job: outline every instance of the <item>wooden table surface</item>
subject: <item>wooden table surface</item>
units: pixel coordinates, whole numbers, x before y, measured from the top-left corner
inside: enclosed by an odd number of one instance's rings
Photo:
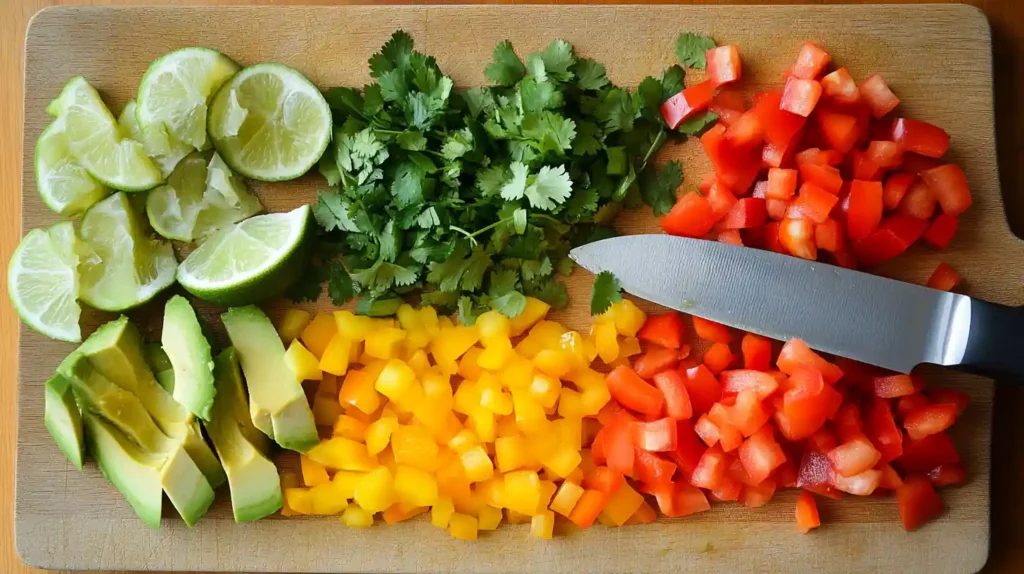
[[[1000,174],[1002,187],[1011,225],[1019,236],[1024,236],[1024,198],[1021,169],[1024,164],[1024,113],[1015,103],[1024,100],[1024,15],[1017,0],[969,0],[987,14],[993,29],[995,90]],[[0,99],[0,260],[5,270],[11,253],[20,238],[20,175],[23,109],[22,98],[24,32],[31,15],[43,7],[54,4],[106,4],[118,1],[3,0],[0,4],[0,85],[5,88]],[[1024,482],[1024,427],[1014,424],[1014,416],[1024,412],[1024,387],[1015,388],[1009,382],[998,387],[994,423],[992,489],[992,548],[986,572],[1024,572],[1024,493],[1020,487]],[[18,320],[5,295],[0,303],[0,473],[0,573],[36,572],[22,565],[13,548],[13,489],[16,424],[16,359]],[[260,0],[259,4],[317,4],[340,3],[314,0]],[[827,0],[807,2],[747,0],[747,4],[794,3],[840,3]],[[200,4],[241,4],[236,0],[208,0]],[[718,0],[695,0],[699,4],[726,3]],[[0,284],[6,293],[6,273],[1,273]]]

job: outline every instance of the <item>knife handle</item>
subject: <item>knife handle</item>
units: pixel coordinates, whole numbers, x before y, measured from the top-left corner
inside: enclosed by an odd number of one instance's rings
[[[970,325],[967,343],[961,365],[968,370],[990,375],[1007,374],[1024,375],[1024,311],[1024,307],[1009,307],[972,298],[971,305]]]

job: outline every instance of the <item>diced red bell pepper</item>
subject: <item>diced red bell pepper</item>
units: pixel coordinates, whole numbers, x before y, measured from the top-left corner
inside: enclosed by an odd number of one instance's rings
[[[733,416],[731,416],[731,407],[727,407],[721,403],[716,403],[712,407],[707,416],[708,420],[713,423],[717,431],[717,436],[719,444],[723,451],[727,452],[731,452],[740,446],[743,440],[743,435],[740,430],[733,425]]]
[[[686,377],[684,381],[693,409],[693,414],[698,415],[707,413],[711,408],[721,397],[721,387],[719,382],[707,367],[702,364],[686,370]]]
[[[903,150],[899,143],[888,141],[884,141],[876,140],[869,143],[867,150],[868,157],[879,166],[890,169],[898,168],[903,163]]]
[[[890,89],[884,79],[879,74],[873,74],[864,80],[859,87],[860,97],[867,105],[871,110],[872,114],[876,119],[881,118],[894,109],[898,105],[900,101]]]
[[[774,477],[777,488],[796,488],[798,477],[796,462],[787,454],[787,460],[775,470]]]
[[[606,466],[598,466],[584,474],[583,485],[586,489],[590,489],[612,494],[618,491],[625,483],[623,474],[619,471]]]
[[[774,393],[779,387],[778,380],[767,372],[749,369],[722,371],[719,377],[725,392],[738,393],[747,390],[755,392],[759,400],[764,400]]]
[[[880,398],[895,398],[913,394],[915,391],[913,383],[910,376],[905,374],[893,374],[879,377],[876,377],[871,380],[874,395]]]
[[[668,416],[677,419],[690,419],[693,414],[693,409],[685,383],[681,374],[676,370],[667,370],[654,375],[655,386],[664,394],[665,404],[665,411]]]
[[[695,316],[692,318],[695,332],[700,339],[720,343],[729,343],[731,340],[731,334],[727,326],[707,319]]]
[[[859,261],[866,266],[873,266],[888,260],[902,253],[919,238],[923,235],[929,224],[928,220],[918,219],[899,213],[891,216],[883,221],[879,228],[866,238],[853,244],[854,253]]]
[[[569,520],[581,528],[585,529],[590,527],[604,509],[611,495],[609,493],[596,490],[585,490],[583,494],[577,502],[568,516]]]
[[[944,487],[962,484],[966,479],[966,471],[962,464],[946,464],[940,465],[928,472],[927,476],[930,482],[936,487]]]
[[[720,437],[719,427],[706,415],[701,415],[698,419],[694,426],[694,430],[697,435],[703,442],[707,446],[712,447],[719,443]]]
[[[815,224],[815,242],[818,249],[834,253],[845,249],[845,239],[842,224],[835,219],[830,218],[823,223]]]
[[[941,160],[916,153],[905,151],[904,156],[904,161],[901,169],[905,172],[920,175],[921,172],[943,165]]]
[[[829,165],[825,165],[808,162],[797,165],[800,173],[800,178],[805,184],[810,183],[831,194],[835,195],[839,193],[843,184],[842,178],[838,169]]]
[[[636,458],[635,468],[636,478],[643,483],[650,485],[654,485],[670,483],[678,465],[674,463],[646,450],[638,449],[635,454]]]
[[[654,493],[658,503],[660,511],[667,517],[681,517],[711,509],[704,493],[701,489],[681,481],[675,483],[671,483],[666,487],[660,488]]]
[[[740,79],[742,71],[739,50],[735,45],[727,45],[714,48],[706,52],[707,70],[707,75],[714,88]]]
[[[917,180],[910,188],[902,200],[898,208],[901,213],[919,219],[931,219],[936,209],[937,203],[935,195],[932,189],[923,181]]]
[[[660,314],[649,315],[637,334],[637,338],[666,348],[679,349],[683,341],[684,328],[681,315],[674,311]]]
[[[923,171],[919,175],[932,190],[944,213],[954,217],[958,216],[966,210],[973,202],[971,193],[968,186],[965,174],[960,167],[954,164],[947,164]]]
[[[847,213],[847,232],[852,240],[858,241],[867,237],[878,228],[881,222],[883,211],[883,186],[879,182],[854,180],[850,185],[849,206]]]
[[[822,165],[838,166],[843,162],[844,158],[843,154],[835,150],[822,150],[818,148],[808,148],[799,152],[794,156],[798,166],[807,163]]]
[[[723,243],[739,246],[744,246],[741,232],[737,229],[724,229],[726,230],[719,231],[716,236],[716,240]]]
[[[740,482],[732,477],[727,473],[719,483],[719,486],[711,491],[709,497],[713,500],[719,502],[736,501],[739,499],[743,486]]]
[[[947,263],[941,261],[927,281],[926,286],[930,288],[945,291],[950,291],[958,285],[961,279],[960,275]]]
[[[819,372],[824,382],[830,385],[834,384],[842,378],[844,373],[837,365],[826,360],[808,347],[806,343],[799,339],[792,339],[784,345],[777,360],[777,366],[783,372],[792,376],[800,369],[813,369]]]
[[[878,486],[883,489],[894,490],[903,484],[903,480],[894,468],[890,465],[882,462],[877,469],[881,471],[882,475],[881,481]]]
[[[786,146],[778,146],[767,142],[762,148],[761,157],[761,161],[762,167],[773,168],[777,168],[789,163],[790,156],[790,152],[793,146],[792,143]]]
[[[825,140],[831,148],[841,153],[847,153],[852,150],[858,138],[858,129],[857,120],[854,116],[836,112],[820,107],[814,114],[819,128]]]
[[[919,475],[908,475],[904,480],[904,484],[896,489],[896,497],[901,521],[906,531],[914,530],[941,514],[944,508],[941,499],[935,491],[932,485],[926,477]]]
[[[725,454],[720,447],[717,445],[710,448],[705,452],[690,478],[690,484],[697,487],[712,490],[717,488],[725,475],[728,465]]]
[[[931,223],[928,229],[923,236],[924,241],[935,248],[941,250],[946,248],[953,238],[958,229],[958,219],[944,213],[937,216]]]
[[[721,221],[721,225],[726,229],[744,229],[763,226],[766,222],[768,216],[765,199],[751,197],[739,199]]]
[[[931,404],[914,410],[907,414],[903,421],[903,425],[912,440],[918,440],[930,435],[946,430],[955,422],[958,407],[954,404]]]
[[[893,174],[886,179],[883,190],[883,205],[886,210],[892,210],[896,209],[907,192],[917,179],[917,174],[901,172]]]
[[[737,199],[720,178],[716,178],[712,184],[708,192],[707,197],[715,216],[716,221],[722,219],[732,208],[737,203]]]
[[[867,152],[854,149],[850,155],[852,171],[852,175],[855,180],[872,181],[879,181],[884,175],[885,169],[876,163],[868,156]]]
[[[904,150],[932,158],[941,158],[949,148],[949,134],[942,129],[927,122],[905,118],[898,118],[892,125],[891,140],[900,144]]]
[[[770,339],[754,334],[748,333],[743,336],[741,343],[741,350],[744,360],[744,368],[761,371],[767,371],[770,367],[772,344]]]
[[[803,79],[794,77],[787,80],[783,91],[783,95],[780,104],[780,109],[806,118],[814,111],[822,92],[822,87],[820,83],[812,79]]]
[[[842,405],[834,417],[833,422],[839,440],[845,443],[853,440],[857,438],[865,437],[862,418],[858,404],[854,402],[847,402]]]
[[[915,391],[914,393],[897,398],[895,410],[897,414],[902,418],[906,416],[910,412],[920,407],[930,404],[930,400],[925,396]]]
[[[780,221],[778,236],[781,243],[790,254],[813,261],[817,259],[817,246],[815,240],[814,222],[810,219],[794,219],[788,218]]]
[[[796,61],[788,71],[789,75],[795,78],[808,79],[814,79],[820,76],[831,61],[830,55],[823,49],[811,42],[806,42],[801,48]]]
[[[608,424],[602,429],[604,456],[608,467],[624,475],[632,475],[634,471],[635,459],[635,452],[632,428],[633,421],[623,410]]]
[[[715,125],[701,136],[701,142],[718,176],[733,193],[743,196],[754,182],[760,170],[760,158],[745,150],[739,149],[731,144],[725,137],[726,126],[722,125]]]
[[[775,412],[774,416],[779,430],[788,440],[795,441],[804,439],[812,435],[822,427],[827,419],[838,407],[842,401],[842,395],[831,387],[826,385],[817,395],[800,398],[784,400],[783,408]]]
[[[677,448],[675,452],[669,453],[669,457],[676,463],[682,475],[688,479],[706,450],[706,447],[696,433],[692,424],[687,421],[681,420],[677,422]]]
[[[764,129],[765,141],[782,149],[787,148],[799,134],[806,122],[806,118],[787,111],[781,108],[781,104],[783,93],[777,90],[758,93],[755,97],[752,108],[758,116]]]
[[[830,100],[840,104],[855,104],[859,102],[860,98],[859,91],[856,83],[845,67],[842,67],[824,76],[821,81],[824,96]]]
[[[714,343],[704,354],[702,359],[704,363],[712,373],[717,374],[730,366],[735,359],[728,345],[723,343]]]
[[[861,473],[874,467],[881,460],[881,454],[866,437],[857,437],[834,448],[827,455],[828,459],[836,473],[845,477],[850,477]]]
[[[771,246],[773,244],[779,247],[778,242],[778,222],[786,218],[786,214],[789,207],[789,202],[785,200],[768,199],[766,202],[766,208],[768,216],[774,221],[768,225],[774,225],[773,229],[774,233],[768,238],[774,240],[769,242],[768,248],[774,251],[787,253],[785,250],[781,251]]]
[[[745,485],[740,495],[739,500],[740,503],[750,508],[757,508],[762,506],[771,500],[777,488],[777,481],[773,478],[769,477],[757,485]]]
[[[636,421],[632,423],[633,444],[638,448],[650,452],[670,452],[675,450],[677,445],[677,425],[675,419],[668,417],[649,422]]]
[[[636,360],[634,364],[634,370],[642,379],[650,379],[660,372],[670,369],[675,368],[678,362],[678,352],[674,349],[653,345],[649,345],[647,351]]]
[[[661,115],[670,129],[676,129],[682,121],[708,108],[711,103],[714,93],[714,86],[711,79],[685,89],[665,101],[661,107]]]
[[[770,419],[771,414],[765,407],[755,390],[744,390],[736,395],[735,404],[727,408],[728,422],[741,433],[743,437],[750,437]]]
[[[903,442],[903,455],[893,462],[906,473],[925,473],[942,464],[952,464],[961,462],[961,458],[948,434],[944,432],[939,432],[917,440],[907,438]]]
[[[799,466],[797,482],[797,487],[834,498],[841,497],[835,490],[832,485],[835,473],[825,455],[809,448],[804,453]]]
[[[795,514],[798,531],[802,533],[807,533],[811,530],[820,526],[820,519],[816,503],[812,495],[808,492],[801,492],[797,500]]]
[[[624,406],[638,412],[648,414],[655,414],[660,413],[664,403],[664,398],[658,389],[643,380],[638,374],[628,367],[621,365],[610,372],[606,378],[608,389],[613,399]]]
[[[792,169],[773,168],[768,170],[767,188],[764,195],[765,199],[789,200],[796,193],[798,178],[797,170]]]
[[[720,122],[724,123],[727,127],[731,127],[735,122],[747,109],[746,97],[741,90],[722,89],[714,97],[709,108],[718,116]]]
[[[739,459],[751,481],[758,484],[768,478],[774,470],[786,461],[786,456],[775,439],[770,425],[764,425],[741,445],[738,452]]]
[[[833,486],[839,491],[859,496],[866,496],[870,495],[880,486],[883,476],[883,471],[874,469],[869,469],[847,478],[837,473],[833,478]]]
[[[764,132],[760,120],[754,110],[748,110],[735,119],[726,131],[725,136],[730,143],[738,149],[743,149],[747,150],[752,148],[763,142],[763,136]]]
[[[824,426],[807,438],[806,445],[808,449],[827,456],[830,451],[840,445],[837,436],[827,426]]]
[[[707,198],[697,193],[687,193],[680,198],[667,215],[661,217],[661,227],[667,234],[686,237],[702,237],[710,231],[717,219]]]
[[[893,417],[890,406],[887,401],[880,399],[874,399],[868,409],[864,427],[865,433],[875,447],[881,454],[881,462],[888,463],[898,458],[903,452],[903,436]]]
[[[931,402],[935,404],[951,404],[956,406],[956,415],[959,416],[967,407],[970,401],[970,396],[964,392],[947,388],[930,388],[927,395]]]

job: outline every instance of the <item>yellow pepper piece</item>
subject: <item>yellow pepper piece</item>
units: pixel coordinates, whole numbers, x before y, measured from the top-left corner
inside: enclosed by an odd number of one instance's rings
[[[304,484],[308,487],[312,487],[331,482],[324,465],[314,461],[305,455],[300,455],[300,466]]]
[[[520,434],[520,430],[516,424],[514,415],[496,417],[496,438],[514,436]]]
[[[372,514],[384,510],[395,501],[394,484],[392,473],[387,467],[379,466],[361,477],[355,486],[354,501],[363,509]]]
[[[580,418],[584,416],[584,411],[581,393],[580,393],[564,386],[560,392],[557,411],[560,416],[567,418]]]
[[[558,419],[551,421],[559,438],[560,444],[567,446],[576,451],[580,451],[582,447],[583,427],[583,422],[580,418],[573,417]]]
[[[567,480],[561,483],[549,507],[552,510],[566,517],[567,518],[584,492],[583,487]]]
[[[642,353],[639,341],[636,337],[624,337],[619,344],[619,356],[624,357],[630,357]]]
[[[327,396],[317,393],[314,397],[312,408],[315,424],[321,426],[333,426],[341,415],[342,411],[341,406],[335,396]]]
[[[391,439],[391,448],[398,464],[410,465],[425,470],[432,471],[436,469],[439,448],[428,430],[421,426],[401,425],[393,433]]]
[[[513,409],[513,404],[511,395],[507,392],[502,391],[497,380],[494,380],[492,385],[481,386],[480,391],[480,404],[479,406],[497,415],[508,415],[512,413]]]
[[[502,368],[508,361],[514,353],[513,347],[510,340],[505,336],[500,338],[494,338],[485,344],[485,348],[480,354],[477,360],[478,365],[483,369],[494,371]]]
[[[460,382],[453,396],[453,404],[452,409],[456,412],[467,415],[478,407],[480,399],[480,392],[476,382],[468,379]]]
[[[490,443],[494,441],[496,437],[496,427],[495,416],[493,412],[480,406],[474,408],[468,415],[467,426],[475,431],[483,443]]]
[[[336,333],[324,351],[320,359],[319,368],[323,371],[339,376],[345,374],[348,369],[352,343],[342,333]]]
[[[531,522],[532,516],[528,514],[524,514],[511,509],[505,509],[506,521],[510,524],[523,524]]]
[[[465,451],[460,454],[460,459],[465,472],[466,478],[471,482],[481,482],[490,479],[494,474],[494,466],[489,456],[481,446],[476,446]]]
[[[398,356],[401,343],[406,336],[406,332],[400,329],[392,327],[384,327],[375,329],[368,333],[364,342],[364,353],[371,357],[379,359],[392,359]]]
[[[470,429],[463,429],[456,434],[447,444],[448,448],[457,453],[460,454],[470,449],[480,445],[480,441],[475,432]]]
[[[528,359],[517,354],[513,354],[505,365],[500,371],[499,378],[503,386],[510,389],[515,388],[522,388],[528,386],[532,380],[534,373],[534,368],[532,362]]]
[[[366,445],[343,437],[334,437],[320,442],[306,454],[310,459],[327,467],[338,470],[367,471],[377,467],[379,463],[376,457],[369,454]]]
[[[484,504],[496,508],[500,508],[504,506],[503,500],[504,498],[504,480],[500,475],[496,475],[486,481],[475,484],[474,491]]]
[[[313,510],[312,514],[319,515],[333,515],[341,513],[348,505],[346,498],[340,495],[332,483],[326,483],[312,488],[310,491],[313,506]]]
[[[328,313],[317,313],[311,321],[302,332],[299,338],[306,348],[318,358],[322,357],[324,351],[327,347],[331,340],[337,332],[337,327],[333,317]]]
[[[352,504],[347,507],[342,515],[341,520],[346,526],[364,528],[372,526],[374,520],[373,513],[367,511],[354,504]]]
[[[470,380],[477,380],[481,375],[483,370],[478,363],[478,360],[483,351],[481,347],[473,346],[465,352],[459,360],[457,373],[465,379]]]
[[[394,478],[394,488],[398,501],[404,504],[423,507],[434,505],[438,497],[438,488],[436,476],[415,467],[399,464],[396,470]]]
[[[294,487],[292,488],[285,488],[283,492],[285,504],[297,514],[305,515],[309,515],[313,514],[313,503],[312,494],[308,488]]]
[[[501,509],[489,505],[485,505],[479,509],[478,526],[480,530],[485,530],[492,531],[497,529],[501,522],[503,517],[503,513]]]
[[[486,347],[492,339],[508,338],[510,335],[511,327],[509,318],[495,310],[490,310],[480,315],[477,319],[476,326],[479,331],[481,340]]]
[[[332,480],[335,492],[346,499],[350,499],[354,497],[355,488],[359,481],[365,473],[348,471],[337,471]]]
[[[550,305],[538,299],[531,297],[527,297],[525,306],[522,312],[517,316],[510,320],[510,336],[518,336],[525,332],[538,322],[544,318],[550,309]]]
[[[454,505],[451,498],[446,496],[439,496],[431,510],[431,523],[435,526],[441,528],[448,528],[450,518],[454,511]]]
[[[419,328],[423,325],[418,311],[408,304],[401,304],[396,312],[396,316],[402,329],[409,330]]]
[[[559,446],[559,437],[554,425],[546,419],[535,429],[527,433],[527,437],[530,455],[535,460],[542,462],[554,453]]]
[[[375,383],[375,390],[391,400],[396,401],[412,398],[410,394],[416,382],[415,372],[403,361],[399,359],[390,359],[379,375]]]
[[[450,410],[439,410],[429,403],[421,401],[414,409],[414,421],[427,429],[436,443],[441,444],[447,444],[456,434],[462,430],[462,424],[456,415]]]
[[[455,538],[463,540],[476,540],[478,533],[478,519],[472,516],[456,512],[449,517],[449,532]]]
[[[418,377],[422,377],[430,368],[429,358],[423,349],[418,349],[409,356],[406,362]]]
[[[301,483],[298,476],[294,473],[285,471],[280,474],[280,482],[283,493],[284,489],[299,487]],[[300,514],[296,512],[288,505],[287,498],[284,498],[280,514],[286,517],[295,516]]]
[[[433,337],[422,327],[407,331],[407,335],[402,343],[404,352],[407,356],[418,350],[422,350],[428,346]]]
[[[583,468],[582,469],[583,463],[582,461],[581,464],[566,477],[565,477],[564,481],[571,482],[580,486],[583,482],[585,474]],[[582,458],[582,451],[581,456]]]
[[[603,510],[601,514],[614,526],[622,526],[636,511],[644,502],[644,496],[632,489],[629,484],[624,484],[612,494]]]
[[[539,370],[555,378],[563,378],[571,371],[574,365],[572,360],[568,354],[560,350],[542,349],[532,358],[535,367]]]
[[[456,373],[457,360],[479,341],[479,332],[475,327],[455,326],[448,328],[442,327],[437,335],[430,344],[430,351],[435,363],[446,373]]]
[[[530,534],[534,537],[544,539],[551,539],[553,535],[554,517],[554,513],[550,511],[544,511],[533,516],[531,520]]]
[[[578,467],[582,459],[579,453],[579,448],[563,442],[551,453],[541,460],[544,467],[549,470],[560,478],[565,478]]]
[[[605,322],[606,323],[596,323],[592,328],[593,337],[598,356],[607,364],[618,358],[620,351],[618,339],[618,333],[614,324]]]
[[[368,427],[368,423],[351,415],[343,414],[337,418],[333,426],[332,433],[333,436],[341,436],[356,441],[365,441]]]
[[[530,433],[544,426],[547,422],[546,414],[542,406],[534,400],[527,391],[516,389],[512,389],[513,406],[517,424],[523,432]]]
[[[440,332],[440,324],[438,315],[434,307],[428,305],[420,308],[419,313],[421,325],[424,329],[432,338]]]
[[[316,393],[333,399],[337,398],[339,389],[338,384],[338,377],[335,376],[329,373],[325,373],[321,381],[318,383]]]
[[[631,301],[627,299],[623,299],[622,301],[613,303],[607,311],[598,318],[598,322],[605,321],[610,321],[614,323],[619,334],[626,337],[635,337],[640,328],[646,320],[646,314],[641,310]]]
[[[566,330],[562,325],[556,322],[544,320],[537,323],[532,327],[528,336],[532,338],[536,338],[542,348],[552,349],[559,348],[559,340]]]
[[[380,396],[375,389],[376,377],[364,371],[348,371],[339,391],[339,402],[347,407],[351,406],[368,415],[375,413],[380,406],[381,402]]]
[[[388,445],[391,439],[392,433],[398,428],[399,424],[396,418],[387,417],[381,418],[373,422],[366,428],[365,437],[365,443],[369,455],[376,455],[383,451]]]
[[[532,379],[528,390],[531,397],[545,409],[551,409],[556,405],[562,386],[559,380],[543,373],[535,373]]]
[[[426,507],[415,507],[400,503],[394,503],[382,512],[382,517],[387,525],[392,525],[409,519],[430,510]]]
[[[334,317],[337,331],[342,333],[345,337],[352,341],[364,341],[369,333],[373,330],[374,326],[372,318],[367,316],[356,315],[349,311],[345,310],[334,311]]]
[[[584,416],[596,416],[601,409],[610,401],[611,396],[606,384],[600,385],[585,389],[581,396],[581,404]]]
[[[519,470],[504,474],[505,487],[504,496],[505,507],[527,515],[535,515],[540,501],[540,495],[541,481],[536,471]]]
[[[540,485],[538,501],[538,504],[535,515],[546,511],[557,489],[557,485],[553,481],[541,480]]]
[[[285,345],[289,345],[294,340],[300,336],[312,319],[312,315],[307,311],[300,309],[289,309],[285,311],[277,328],[278,333]]]
[[[291,370],[296,375],[296,380],[300,382],[304,380],[322,380],[323,376],[317,357],[297,340],[293,340],[290,344],[285,354],[285,360]]]
[[[363,341],[352,341],[350,348],[349,361],[350,365],[354,363],[358,363],[363,353]]]
[[[521,435],[497,437],[494,444],[496,462],[499,472],[505,473],[523,467],[527,466],[533,463],[533,459],[530,454],[528,444],[526,438]]]

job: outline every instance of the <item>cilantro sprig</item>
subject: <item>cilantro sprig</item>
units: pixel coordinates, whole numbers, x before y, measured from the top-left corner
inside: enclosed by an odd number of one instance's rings
[[[609,309],[612,304],[622,300],[621,287],[617,278],[610,272],[606,271],[602,271],[595,276],[592,288],[590,310],[592,316],[600,315]]]

